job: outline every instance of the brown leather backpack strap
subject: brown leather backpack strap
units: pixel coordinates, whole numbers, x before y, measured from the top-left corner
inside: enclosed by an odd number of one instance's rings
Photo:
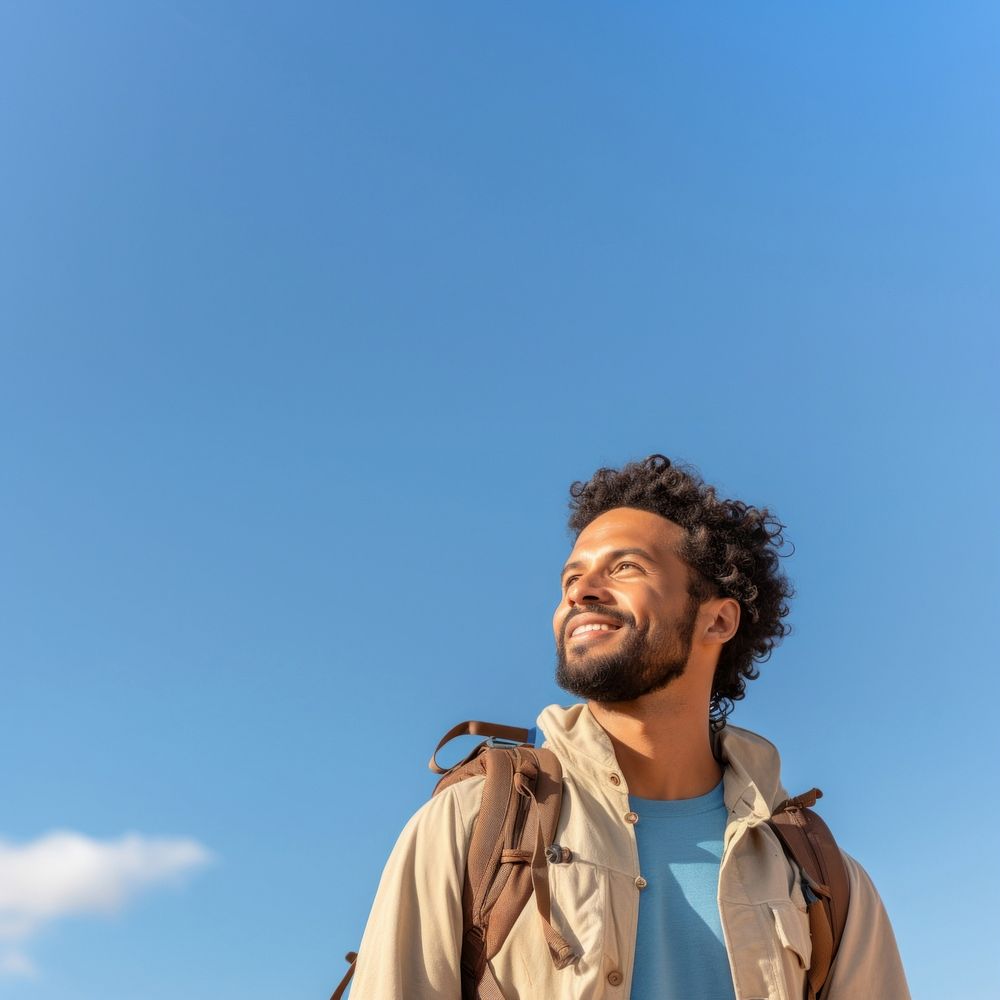
[[[492,739],[499,739],[511,744],[521,744],[529,742],[531,733],[529,729],[473,720],[457,724],[445,734],[436,746],[428,765],[431,770],[438,774],[444,774],[451,769],[441,768],[436,759],[437,753],[453,739],[466,735],[482,736]],[[454,766],[458,767],[474,758],[479,753],[480,747],[478,747],[464,759]]]
[[[340,983],[335,989],[332,994],[330,1000],[341,1000],[354,974],[358,956],[356,952],[348,952],[345,958],[350,964],[347,972]]]
[[[486,931],[490,915],[485,905],[494,902],[489,899],[492,876],[505,840],[505,829],[514,791],[514,760],[510,752],[481,752],[475,763],[485,775],[480,810],[474,825],[467,855],[465,888],[463,894],[463,937],[462,958],[463,1000],[476,997],[487,961]],[[468,764],[460,770],[472,769]]]
[[[503,1000],[488,963],[498,953],[530,897],[534,895],[545,939],[554,965],[560,969],[576,958],[571,947],[552,925],[546,850],[553,841],[561,807],[562,771],[557,757],[549,751],[520,745],[515,748],[491,748],[481,744],[474,759],[449,772],[440,780],[434,793],[473,775],[485,776],[480,809],[469,844],[463,893],[462,1000]]]
[[[543,931],[554,967],[561,970],[578,959],[572,947],[553,926],[551,920],[551,898],[548,877],[546,850],[553,842],[561,805],[562,785],[560,764],[554,754],[546,750],[527,751],[538,769],[533,789],[525,782],[519,782],[520,774],[515,777],[515,789],[530,800],[535,820],[530,869],[533,892]]]
[[[817,788],[783,803],[774,811],[769,823],[781,842],[786,853],[800,869],[806,882],[805,890],[812,942],[812,956],[808,973],[809,998],[820,998],[844,933],[850,898],[848,874],[840,849],[825,822],[809,808],[823,794]]]

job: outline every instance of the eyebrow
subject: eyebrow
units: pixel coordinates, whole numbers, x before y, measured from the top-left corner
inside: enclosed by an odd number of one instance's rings
[[[637,555],[650,562],[656,562],[654,556],[645,550],[637,547],[612,550],[605,558],[612,561],[628,555]],[[581,561],[576,560],[571,562],[566,563],[562,570],[561,575],[563,577],[568,570],[584,566]]]

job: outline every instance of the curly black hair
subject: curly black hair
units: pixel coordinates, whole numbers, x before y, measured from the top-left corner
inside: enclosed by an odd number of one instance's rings
[[[784,622],[794,590],[777,562],[784,554],[784,525],[766,508],[755,508],[737,500],[718,499],[715,488],[706,484],[694,468],[673,463],[664,455],[654,454],[641,461],[628,463],[620,469],[599,468],[589,481],[571,484],[569,529],[575,538],[594,519],[611,509],[625,507],[653,512],[683,527],[686,536],[679,553],[692,570],[688,594],[699,603],[715,596],[733,597],[740,603],[741,617],[737,632],[723,647],[713,680],[710,717],[714,728],[722,728],[736,701],[744,699],[747,682],[760,676],[757,664],[768,660],[774,647],[791,631]]]

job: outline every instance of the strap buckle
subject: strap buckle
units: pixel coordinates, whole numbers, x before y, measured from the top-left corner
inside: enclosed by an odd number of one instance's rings
[[[483,745],[491,749],[511,749],[524,745],[517,741],[504,738],[490,736],[483,741]]]
[[[537,741],[538,731],[537,726],[524,730],[524,739],[517,739],[498,736],[490,736],[485,739],[485,745],[492,749],[497,748],[511,749],[521,746],[528,745],[533,747],[537,746]]]

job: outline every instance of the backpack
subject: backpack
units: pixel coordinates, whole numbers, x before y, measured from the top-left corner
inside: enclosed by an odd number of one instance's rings
[[[462,1000],[504,1000],[488,961],[497,954],[531,895],[534,899],[554,967],[562,969],[579,958],[551,923],[547,864],[571,861],[571,851],[553,842],[561,806],[562,768],[554,752],[534,746],[536,731],[469,720],[454,727],[440,740],[428,764],[431,770],[441,775],[433,794],[470,777],[485,776],[482,805],[471,834],[463,895]],[[849,897],[848,877],[840,850],[825,823],[810,808],[823,793],[816,789],[779,804],[768,822],[790,860],[801,870],[813,946],[806,986],[806,1000],[822,1000],[824,985],[844,931]],[[438,765],[437,754],[449,741],[463,735],[487,736],[468,756],[447,770]],[[351,965],[330,1000],[341,1000],[353,975],[358,954],[350,951],[345,957]]]

